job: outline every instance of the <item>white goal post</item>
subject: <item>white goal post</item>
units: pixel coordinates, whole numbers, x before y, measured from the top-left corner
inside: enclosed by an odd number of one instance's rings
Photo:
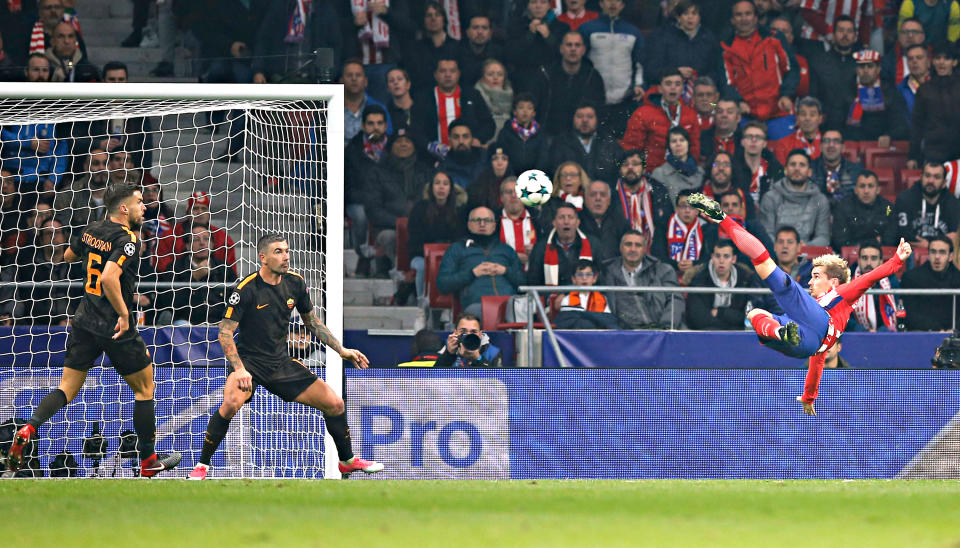
[[[320,318],[337,338],[343,340],[344,115],[342,86],[130,83],[7,83],[0,87],[0,155],[4,171],[4,216],[19,214],[15,229],[5,216],[0,279],[0,421],[25,418],[59,379],[67,328],[62,326],[80,301],[84,280],[55,265],[65,238],[98,212],[97,191],[111,181],[135,181],[157,193],[166,208],[151,208],[144,226],[144,261],[156,272],[140,276],[138,295],[144,295],[140,327],[155,362],[158,451],[175,449],[185,454],[178,475],[186,475],[198,455],[208,417],[221,400],[225,363],[216,340],[216,323],[229,287],[258,268],[254,244],[267,231],[286,235],[291,249],[291,269],[304,275]],[[236,417],[213,463],[213,477],[339,477],[335,446],[323,427],[321,414],[260,391]],[[53,459],[66,450],[80,463],[78,475],[125,476],[129,471],[118,451],[121,431],[132,430],[132,394],[111,368],[93,368],[79,396],[39,430],[35,467],[48,477]],[[336,352],[301,339],[294,310],[290,346],[303,352],[304,362],[342,396],[343,364]],[[107,438],[108,450],[98,461],[85,456],[83,442],[94,426]],[[201,214],[204,201],[210,215]]]

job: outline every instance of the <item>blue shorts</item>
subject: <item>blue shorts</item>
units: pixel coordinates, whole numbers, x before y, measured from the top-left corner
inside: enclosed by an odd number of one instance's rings
[[[776,300],[786,314],[773,316],[782,326],[791,321],[796,322],[799,328],[800,343],[796,346],[774,339],[760,338],[761,343],[790,357],[805,358],[812,356],[818,351],[827,332],[829,321],[829,314],[813,297],[794,280],[778,267],[764,281],[772,291]]]

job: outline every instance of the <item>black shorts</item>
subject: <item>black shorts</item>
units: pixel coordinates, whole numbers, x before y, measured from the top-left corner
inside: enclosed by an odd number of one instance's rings
[[[256,386],[262,386],[270,392],[276,395],[286,402],[292,402],[319,378],[300,361],[290,357],[273,362],[258,360],[253,360],[241,357],[244,366],[251,375],[253,382],[253,390],[251,394],[256,391]],[[228,373],[233,371],[232,367],[228,366]]]
[[[99,336],[83,329],[72,327],[66,347],[64,366],[71,369],[82,371],[86,371],[94,366],[94,362],[101,354],[106,353],[114,369],[122,376],[127,376],[140,371],[151,365],[152,361],[146,346],[139,333],[132,337],[125,337],[119,340]]]

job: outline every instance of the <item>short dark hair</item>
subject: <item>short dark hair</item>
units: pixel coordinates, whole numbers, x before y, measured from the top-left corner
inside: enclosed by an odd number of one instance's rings
[[[435,71],[439,69],[440,62],[449,61],[453,62],[457,64],[457,70],[460,70],[459,63],[458,59],[456,57],[449,55],[442,55],[437,58],[434,67]]]
[[[123,62],[117,61],[111,61],[103,65],[102,74],[105,79],[107,72],[115,70],[123,70],[125,74],[129,74],[128,68]]]
[[[787,162],[788,164],[791,158],[798,155],[803,156],[806,160],[809,167],[811,163],[810,155],[803,148],[797,148],[790,151],[787,156]]]
[[[928,48],[929,47],[924,44],[915,44],[908,46],[904,51],[904,55],[909,54],[909,52],[913,50],[918,48],[922,50],[929,55],[929,51]]]
[[[659,76],[659,81],[661,82],[668,77],[675,76],[679,76],[683,78],[682,74],[676,66],[664,68],[661,72]]]
[[[621,155],[618,163],[618,167],[622,165],[629,158],[635,156],[640,156],[645,170],[646,168],[647,159],[646,156],[647,154],[645,149],[632,149],[624,151]]]
[[[669,149],[669,140],[672,135],[681,135],[688,142],[688,146],[691,142],[690,133],[684,128],[680,126],[674,126],[669,129],[667,133],[667,146]]]
[[[722,203],[722,199],[728,196],[732,196],[736,197],[739,202],[740,202],[741,206],[744,205],[744,199],[742,195],[735,189],[731,189],[721,193],[715,196],[715,198],[718,203]]]
[[[641,236],[646,244],[646,238],[645,234],[635,229],[631,228],[624,232],[624,233],[621,237],[620,241],[622,242],[625,237],[629,235]]]
[[[266,254],[267,251],[270,245],[274,243],[286,241],[286,238],[282,235],[278,233],[268,233],[261,237],[257,242],[257,254]]]
[[[686,13],[687,10],[691,8],[696,8],[700,12],[700,7],[691,0],[679,0],[672,10],[672,16],[677,19]]]
[[[794,226],[788,225],[783,225],[777,229],[775,234],[775,238],[780,234],[784,232],[789,232],[793,234],[798,243],[801,239],[798,230]]]
[[[135,193],[139,191],[139,188],[131,183],[124,182],[109,185],[104,195],[104,204],[108,213],[114,213],[121,204]]]
[[[689,196],[694,193],[699,191],[700,189],[685,188],[681,190],[677,193],[677,198],[676,196],[675,204],[679,204],[680,197],[685,197]]]
[[[596,269],[594,261],[590,259],[579,259],[575,267],[575,271],[583,270],[589,268],[595,273],[597,273],[597,269]]]
[[[860,243],[859,245],[857,254],[859,255],[864,249],[871,248],[875,249],[879,252],[882,258],[883,251],[882,246],[876,241],[871,240],[867,240]]]
[[[923,23],[916,17],[908,17],[899,23],[899,27],[897,29],[898,33],[901,27],[902,28],[903,24],[910,22],[916,23],[922,27],[923,27]]]
[[[378,114],[384,117],[385,122],[387,118],[387,112],[382,106],[374,104],[369,104],[363,108],[361,120],[365,123],[369,116]]]
[[[946,175],[946,166],[942,162],[935,160],[930,159],[926,159],[920,169],[924,169],[927,167],[933,167],[938,168],[943,170],[945,177]]]
[[[735,255],[737,248],[732,240],[726,238],[722,238],[717,241],[714,246],[714,252],[717,248],[724,247],[731,247],[734,251]]]
[[[953,242],[947,237],[939,233],[938,235],[928,238],[928,249],[929,247],[929,243],[936,241],[942,242],[947,244],[949,252],[953,254],[954,248]]]
[[[746,130],[751,128],[760,130],[763,132],[765,140],[768,136],[768,129],[766,124],[757,120],[752,120],[743,125],[742,132],[744,134]]]
[[[877,174],[873,170],[865,169],[858,174],[857,179],[858,180],[863,177],[868,177],[872,178],[879,183],[879,179]]]
[[[852,24],[856,31],[856,22],[851,16],[846,14],[838,15],[834,20],[834,24],[833,28],[836,29],[838,23],[846,21]]]
[[[575,215],[577,215],[577,211],[576,207],[572,204],[568,202],[562,202],[557,205],[554,214],[554,218],[560,209],[567,208],[572,209]]]
[[[719,156],[724,155],[728,157],[732,162],[734,158],[734,155],[725,149],[722,149],[717,151],[711,156],[709,160],[708,165],[712,166],[716,161]]]
[[[448,126],[448,134],[452,133],[453,129],[457,127],[465,127],[470,130],[472,136],[472,129],[466,121],[462,118],[455,118]]]
[[[955,60],[958,58],[957,48],[952,42],[942,41],[933,45],[931,57],[943,56]]]
[[[515,94],[512,103],[512,108],[516,108],[517,105],[521,102],[529,102],[533,105],[535,110],[537,106],[536,99],[532,93],[528,92],[522,92]]]
[[[755,13],[759,13],[758,12],[756,4],[753,0],[735,0],[731,5],[731,10],[730,15],[732,19],[734,7],[739,4],[745,2],[750,4],[754,10]]]
[[[477,315],[469,312],[464,312],[458,316],[456,321],[454,324],[455,328],[461,321],[465,320],[476,321],[481,327],[482,332],[482,323]]]

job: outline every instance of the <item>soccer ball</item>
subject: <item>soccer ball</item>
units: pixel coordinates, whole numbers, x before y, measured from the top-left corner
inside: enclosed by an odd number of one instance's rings
[[[517,195],[522,203],[528,206],[535,207],[545,203],[549,200],[553,191],[553,184],[547,175],[540,170],[532,169],[524,172],[518,177],[515,189]]]

